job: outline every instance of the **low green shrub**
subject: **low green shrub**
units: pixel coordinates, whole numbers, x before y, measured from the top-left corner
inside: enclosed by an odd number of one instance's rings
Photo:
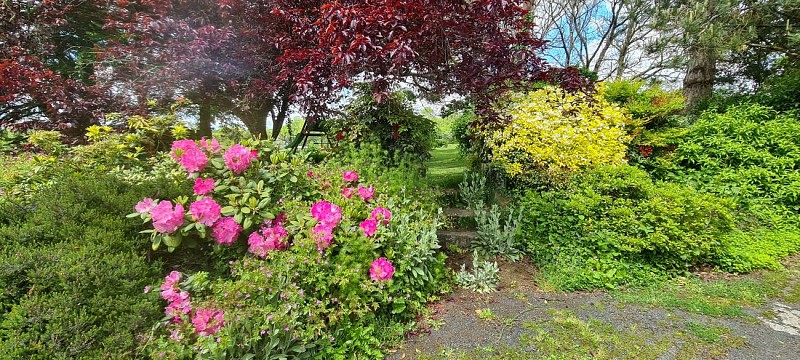
[[[572,283],[563,285],[572,288],[612,287],[617,285],[648,281],[650,277],[642,274],[686,270],[695,265],[713,262],[721,246],[719,237],[733,230],[733,203],[709,194],[703,194],[686,187],[665,182],[653,182],[645,172],[634,167],[621,165],[614,167],[601,167],[574,178],[571,189],[542,192],[528,192],[521,200],[521,204],[526,210],[521,229],[522,239],[528,253],[544,267],[557,265],[567,271],[575,271]]]
[[[130,211],[131,203],[144,196],[176,194],[176,189],[168,184],[130,186],[110,176],[74,173],[67,170],[53,176],[54,185],[25,199],[13,198],[0,204],[0,241],[3,245],[0,255],[0,358],[50,359],[71,358],[131,358],[139,356],[137,352],[141,337],[160,316],[158,299],[143,290],[162,274],[160,262],[147,261],[147,246],[138,237],[139,222],[118,215]]]
[[[647,85],[644,81],[628,80],[604,81],[598,91],[607,101],[621,105],[632,115],[633,119],[651,129],[663,127],[669,123],[672,118],[682,112],[684,105],[684,98],[679,91],[666,91],[657,84]]]
[[[768,107],[760,105],[742,105],[732,107],[723,113],[706,112],[684,133],[672,140],[675,150],[671,160],[678,167],[665,174],[676,181],[690,184],[702,191],[715,193],[733,198],[745,205],[767,201],[787,206],[795,210],[800,210],[800,122],[795,114],[779,113]]]

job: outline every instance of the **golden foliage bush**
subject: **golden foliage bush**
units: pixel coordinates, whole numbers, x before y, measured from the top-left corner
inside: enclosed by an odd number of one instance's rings
[[[606,101],[602,95],[578,93],[570,93],[555,87],[546,87],[541,89],[524,93],[509,93],[498,108],[499,112],[511,119],[508,124],[490,135],[487,142],[492,153],[491,160],[502,167],[511,178],[529,175],[536,171],[554,172],[573,171],[602,164],[624,164],[627,144],[631,139],[630,130],[637,125],[623,109]]]

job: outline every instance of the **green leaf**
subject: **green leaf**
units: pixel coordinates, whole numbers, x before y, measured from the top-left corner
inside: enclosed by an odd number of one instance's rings
[[[226,206],[221,208],[221,213],[224,215],[229,216],[233,214],[235,209],[231,206]]]
[[[243,225],[242,225],[244,229],[248,229],[252,226],[252,222],[251,218],[247,218],[243,220]]]

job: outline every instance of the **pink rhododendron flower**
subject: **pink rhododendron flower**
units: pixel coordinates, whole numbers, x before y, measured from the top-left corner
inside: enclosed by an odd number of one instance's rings
[[[394,268],[390,262],[386,258],[382,257],[375,260],[372,264],[370,270],[370,276],[372,280],[377,281],[387,281],[391,279],[394,273]]]
[[[368,202],[371,201],[374,196],[374,188],[371,184],[369,187],[365,187],[359,184],[358,188],[358,192],[360,197],[364,200]]]
[[[384,220],[381,222],[385,225],[388,224],[388,220],[390,220],[392,215],[390,211],[387,209],[382,207],[378,207],[372,210],[370,217],[373,219],[378,220]]]
[[[192,203],[189,208],[189,211],[193,219],[202,224],[207,226],[211,226],[221,217],[221,206],[211,198],[206,197]]]
[[[168,299],[169,303],[165,310],[166,315],[173,316],[173,322],[181,322],[181,315],[190,313],[192,309],[191,304],[191,300],[188,291],[181,291],[174,296]]]
[[[168,288],[173,288],[177,284],[181,277],[181,276],[180,272],[176,271],[172,271],[165,277],[165,281],[163,285],[162,283],[161,290],[165,290]]]
[[[323,223],[319,223],[314,227],[313,232],[314,236],[313,237],[317,245],[319,251],[323,251],[331,245],[333,238],[333,227],[329,224]]]
[[[239,144],[235,144],[228,149],[223,156],[226,167],[236,174],[240,174],[247,169],[252,161],[256,158],[257,154],[249,149]]]
[[[215,183],[214,179],[208,178],[209,179],[197,178],[193,188],[195,195],[200,196],[209,194],[213,191],[215,187]]]
[[[289,236],[287,231],[279,224],[272,227],[261,227],[260,231],[255,232],[250,235],[248,241],[249,247],[248,251],[262,258],[266,257],[267,253],[274,250],[284,250],[288,247],[288,243],[284,240]]]
[[[178,140],[173,142],[171,149],[170,155],[175,161],[180,162],[183,154],[189,150],[198,148],[197,144],[193,140],[186,139],[182,140]]]
[[[146,198],[136,204],[135,209],[138,213],[146,213],[150,212],[153,208],[155,208],[157,204],[153,199],[149,198]]]
[[[206,155],[193,140],[178,140],[173,143],[170,155],[186,169],[190,173],[194,173],[202,171],[207,165],[208,159]]]
[[[359,177],[356,171],[345,171],[343,174],[343,180],[349,182],[353,182],[358,181]]]
[[[216,242],[220,244],[231,244],[236,240],[243,229],[232,217],[222,217],[214,223],[212,230],[212,235]]]
[[[376,220],[372,218],[368,218],[360,223],[360,227],[364,233],[366,237],[372,237],[376,231],[377,229],[377,220]]]
[[[153,220],[153,225],[157,232],[170,234],[174,232],[177,228],[183,224],[184,220],[185,212],[183,207],[180,203],[176,203],[174,209],[170,201],[160,201],[155,207],[151,209],[150,213]]]
[[[224,324],[224,312],[221,310],[212,309],[210,310],[197,310],[192,320],[195,330],[200,336],[207,336],[215,334]]]
[[[345,198],[350,199],[356,192],[356,191],[353,187],[342,188],[342,194]]]
[[[332,225],[331,228],[335,227],[341,220],[342,216],[341,209],[336,205],[326,201],[322,200],[312,205],[311,212],[312,215],[318,222]]]
[[[219,143],[216,139],[211,138],[213,139],[208,140],[204,137],[202,137],[200,141],[200,145],[208,152],[211,154],[217,154],[221,151],[221,147]]]
[[[181,275],[178,271],[173,271],[165,277],[165,281],[161,286],[161,297],[169,302],[169,303],[165,310],[166,315],[173,317],[172,321],[178,323],[182,321],[182,315],[190,312],[192,310],[189,292],[185,291],[181,291],[178,286],[178,281],[179,283]]]

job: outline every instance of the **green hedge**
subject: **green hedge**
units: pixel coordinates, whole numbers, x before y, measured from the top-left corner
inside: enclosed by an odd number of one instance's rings
[[[149,243],[138,236],[139,220],[123,218],[133,204],[145,196],[176,193],[170,185],[130,186],[108,176],[64,172],[54,177],[55,185],[22,202],[11,200],[0,203],[0,241],[3,245],[0,254],[0,358],[52,359],[61,358],[134,358],[140,337],[162,314],[157,294],[144,294],[144,287],[157,281],[162,275],[160,263],[147,261],[146,254]]]

